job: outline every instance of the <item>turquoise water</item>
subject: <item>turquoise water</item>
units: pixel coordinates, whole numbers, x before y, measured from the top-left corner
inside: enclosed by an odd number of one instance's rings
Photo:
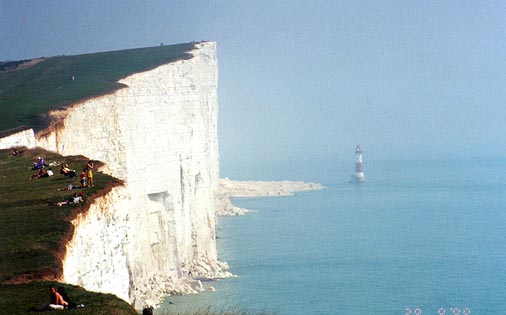
[[[220,259],[230,263],[230,271],[239,277],[210,283],[218,291],[183,297],[168,297],[173,304],[165,304],[160,311],[204,308],[210,305],[217,309],[237,307],[254,311],[275,310],[281,315],[316,314],[410,314],[432,314],[506,314],[506,165],[506,161],[489,159],[485,161],[476,160],[399,162],[391,162],[366,168],[367,182],[363,185],[347,184],[345,176],[334,182],[326,182],[328,189],[302,193],[289,197],[234,200],[234,204],[257,211],[246,216],[219,218],[218,242]]]

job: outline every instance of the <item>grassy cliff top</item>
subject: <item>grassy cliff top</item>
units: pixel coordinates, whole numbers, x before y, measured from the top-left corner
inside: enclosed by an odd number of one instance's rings
[[[113,295],[87,291],[80,287],[62,283],[52,282],[32,282],[21,284],[0,284],[0,314],[18,315],[35,314],[45,314],[92,315],[140,315],[131,305],[126,302]],[[49,304],[49,288],[52,286],[64,288],[71,302],[85,305],[81,308],[69,309],[62,311],[49,311],[41,312],[42,304]]]
[[[137,313],[128,303],[114,296],[90,292],[78,287],[44,280],[57,278],[62,272],[61,259],[65,250],[65,245],[72,233],[73,227],[70,222],[79,212],[86,211],[87,206],[92,199],[107,192],[109,187],[122,183],[110,176],[94,171],[94,188],[80,188],[69,191],[65,189],[70,183],[79,187],[79,174],[88,160],[81,156],[71,156],[65,157],[39,149],[31,150],[21,149],[22,155],[13,158],[10,150],[0,150],[0,222],[2,222],[0,232],[0,314],[25,314],[30,307],[40,308],[43,303],[48,303],[49,286],[64,286],[70,297],[79,303],[85,304],[85,308],[68,311],[73,314],[109,314],[124,315]],[[77,171],[77,177],[69,178],[60,174],[58,165],[45,167],[54,171],[55,176],[36,179],[30,177],[36,172],[30,168],[39,156],[44,157],[46,164],[65,163]],[[58,202],[69,199],[74,192],[83,193],[85,203],[58,206]]]
[[[38,130],[45,128],[48,124],[47,115],[48,110],[56,108],[93,97],[109,93],[121,87],[118,80],[132,74],[152,69],[163,64],[192,57],[188,52],[194,48],[194,43],[183,44],[134,49],[70,56],[62,56],[5,63],[0,68],[0,133],[23,125]]]
[[[21,156],[13,157],[9,150],[0,150],[0,221],[3,225],[0,229],[0,282],[22,282],[28,280],[54,278],[62,273],[61,258],[65,250],[65,245],[72,233],[73,228],[70,222],[80,211],[85,211],[87,205],[93,197],[103,194],[113,185],[121,184],[119,180],[105,174],[95,171],[94,178],[95,187],[66,190],[69,184],[80,186],[79,174],[83,169],[88,159],[80,156],[63,157],[57,154],[37,149],[22,151]],[[59,174],[60,165],[45,167],[52,168],[55,176],[36,179],[30,179],[36,171],[30,168],[39,156],[43,157],[47,164],[69,164],[70,168],[76,170],[77,176],[72,179]],[[57,203],[69,199],[74,192],[83,193],[85,203],[58,206]]]

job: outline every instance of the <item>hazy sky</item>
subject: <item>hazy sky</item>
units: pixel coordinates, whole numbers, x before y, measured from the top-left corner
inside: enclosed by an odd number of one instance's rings
[[[0,61],[63,54],[67,55],[203,40],[218,42],[219,74],[219,134],[221,162],[225,169],[258,162],[287,163],[295,161],[347,158],[352,159],[355,144],[361,144],[368,158],[391,156],[506,156],[506,146],[503,139],[506,134],[506,1],[405,1],[296,1],[203,1],[40,1],[0,0]]]

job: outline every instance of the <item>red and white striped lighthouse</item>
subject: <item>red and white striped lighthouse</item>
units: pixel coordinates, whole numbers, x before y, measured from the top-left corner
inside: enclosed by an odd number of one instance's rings
[[[362,153],[363,153],[359,145],[356,146],[355,155],[356,159],[355,160],[355,172],[354,177],[352,174],[353,180],[356,183],[363,183],[365,182],[365,178],[363,168]]]

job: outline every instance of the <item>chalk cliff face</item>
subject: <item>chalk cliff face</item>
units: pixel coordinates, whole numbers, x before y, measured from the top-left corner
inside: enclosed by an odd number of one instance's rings
[[[112,293],[141,307],[149,298],[156,303],[156,298],[171,291],[191,291],[200,289],[200,282],[190,282],[189,273],[193,276],[217,277],[224,276],[217,258],[215,239],[215,218],[214,197],[218,184],[217,103],[217,64],[215,43],[197,43],[192,58],[167,64],[146,72],[134,74],[120,81],[125,87],[111,94],[84,101],[68,108],[50,113],[53,123],[49,128],[36,134],[36,145],[63,155],[83,155],[106,163],[105,171],[123,180],[125,185],[96,200],[87,213],[81,215],[73,222],[76,227],[74,237],[68,246],[64,264],[64,281],[82,286],[87,289]]]
[[[28,148],[35,148],[35,141],[33,129],[27,129],[22,131],[17,132],[6,137],[0,138],[0,149],[6,149],[16,147],[22,147],[24,146]]]

